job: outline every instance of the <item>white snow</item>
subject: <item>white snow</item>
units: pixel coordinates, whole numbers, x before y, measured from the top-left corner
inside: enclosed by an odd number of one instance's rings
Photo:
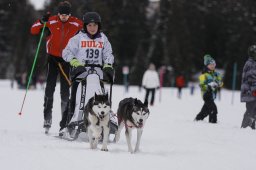
[[[150,108],[151,113],[143,132],[140,151],[139,153],[133,154],[129,153],[126,143],[124,132],[121,133],[121,140],[117,143],[110,143],[108,146],[109,152],[104,152],[100,151],[101,144],[100,143],[97,150],[90,150],[88,141],[75,141],[71,142],[58,139],[52,136],[57,135],[59,129],[60,113],[60,107],[59,84],[56,88],[53,115],[53,125],[48,136],[44,134],[43,123],[43,101],[44,91],[40,89],[36,90],[29,90],[21,116],[18,115],[26,90],[11,89],[8,81],[0,81],[0,82],[0,101],[1,105],[0,118],[0,169],[17,170],[80,170],[84,169],[91,170],[240,170],[255,169],[256,151],[256,131],[249,129],[241,129],[240,127],[245,108],[245,104],[239,102],[239,90],[235,94],[234,104],[231,106],[231,99],[232,95],[231,91],[226,90],[222,90],[222,100],[215,100],[218,107],[218,124],[209,124],[206,119],[200,122],[194,122],[193,119],[200,110],[203,103],[200,97],[199,89],[197,88],[193,97],[189,93],[189,89],[184,89],[182,99],[176,99],[176,89],[172,88],[166,88],[162,89],[162,95],[161,104],[159,101],[159,91],[157,92],[155,105]],[[130,87],[129,94],[125,94],[123,86],[113,86],[113,110],[116,111],[119,101],[125,97],[136,97],[143,100],[145,91],[139,92],[137,87]],[[136,132],[133,130],[133,147],[135,142]]]

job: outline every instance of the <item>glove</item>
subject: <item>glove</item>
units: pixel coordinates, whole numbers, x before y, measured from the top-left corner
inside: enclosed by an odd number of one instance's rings
[[[41,23],[44,23],[48,21],[51,14],[52,13],[48,12],[47,13],[43,15],[43,16],[40,20]]]
[[[214,81],[209,83],[208,82],[208,87],[212,88],[211,89],[211,90],[215,90],[218,86],[218,84]]]
[[[253,92],[252,90],[252,94],[255,98],[256,96],[256,90],[254,90]]]
[[[114,70],[112,66],[113,65],[108,64],[104,64],[103,69],[103,80],[104,80],[108,82],[113,83],[113,80]]]
[[[70,65],[73,67],[84,66],[83,64],[79,62],[76,58],[74,58],[70,61]]]
[[[72,68],[70,72],[70,76],[73,83],[75,79],[80,75],[85,72],[86,72],[86,68],[83,66],[77,66],[79,67]]]

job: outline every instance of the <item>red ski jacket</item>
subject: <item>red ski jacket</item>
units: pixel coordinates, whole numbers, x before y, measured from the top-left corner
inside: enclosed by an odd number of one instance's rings
[[[62,51],[66,46],[70,38],[74,36],[77,32],[83,28],[83,22],[77,18],[72,16],[70,16],[67,22],[63,22],[60,20],[58,15],[54,15],[56,16],[51,16],[46,24],[46,28],[48,28],[50,33],[51,34],[46,37],[46,45],[47,53],[56,57],[62,57]],[[32,25],[31,30],[31,34],[36,35],[40,33],[42,28],[43,28],[43,24],[38,20]]]
[[[176,86],[179,87],[184,87],[185,85],[185,80],[183,76],[178,76],[176,79]]]

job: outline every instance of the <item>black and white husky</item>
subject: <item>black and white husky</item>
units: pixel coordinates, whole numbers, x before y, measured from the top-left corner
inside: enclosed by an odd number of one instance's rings
[[[128,147],[128,151],[132,153],[140,151],[139,150],[139,148],[142,134],[144,126],[149,115],[148,102],[143,103],[139,100],[135,98],[126,98],[121,101],[120,101],[117,113],[118,121],[119,126],[114,139],[115,142],[119,141],[120,137],[121,130],[122,130],[124,126],[126,130],[125,133],[126,138]],[[133,151],[131,143],[132,129],[137,129],[137,139],[135,148]]]
[[[91,150],[92,149],[96,149],[98,144],[99,139],[101,138],[102,130],[103,132],[103,142],[101,150],[104,151],[108,151],[107,146],[110,128],[109,129],[110,115],[110,111],[111,111],[110,107],[110,103],[108,99],[108,94],[98,95],[95,93],[94,97],[90,98],[84,110],[84,123],[86,129],[87,129],[89,140]]]

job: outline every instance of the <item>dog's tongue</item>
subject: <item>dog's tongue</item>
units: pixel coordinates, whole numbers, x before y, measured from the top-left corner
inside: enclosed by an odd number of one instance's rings
[[[143,123],[138,123],[138,127],[141,127],[139,128],[143,127]]]

